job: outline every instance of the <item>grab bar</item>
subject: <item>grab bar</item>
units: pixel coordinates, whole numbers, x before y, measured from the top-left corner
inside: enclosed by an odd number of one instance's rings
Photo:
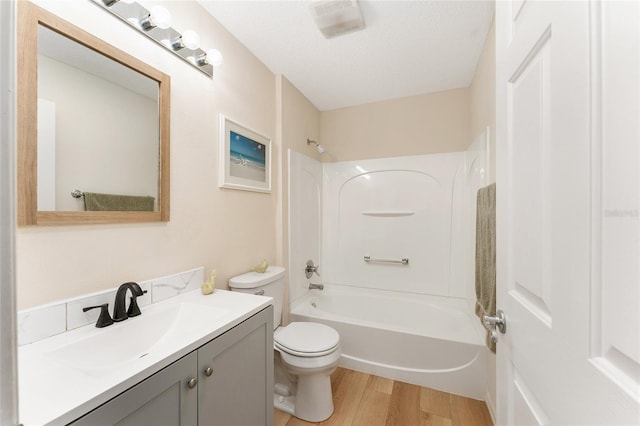
[[[402,258],[401,260],[385,259],[378,259],[372,258],[369,256],[364,256],[364,261],[368,263],[374,262],[377,263],[399,263],[404,265],[408,265],[409,263],[409,259],[407,258]]]

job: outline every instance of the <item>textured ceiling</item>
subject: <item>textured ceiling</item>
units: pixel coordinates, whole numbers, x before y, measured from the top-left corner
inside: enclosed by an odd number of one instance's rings
[[[454,1],[398,0],[394,1],[364,0],[359,1],[366,26],[364,30],[326,40],[315,25],[309,7],[309,1],[241,1],[199,0],[200,4],[234,35],[275,74],[282,74],[294,85],[321,111],[395,98],[470,86],[492,20],[494,7],[493,1]]]

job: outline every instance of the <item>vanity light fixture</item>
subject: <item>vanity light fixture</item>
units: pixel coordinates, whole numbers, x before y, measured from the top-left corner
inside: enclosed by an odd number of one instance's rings
[[[182,36],[180,36],[174,39],[170,42],[170,46],[173,51],[177,51],[186,47],[186,46],[183,41]]]
[[[167,29],[171,27],[171,16],[167,9],[161,6],[154,6],[148,15],[139,20],[139,25],[144,31],[148,31],[155,28]]]
[[[181,33],[171,27],[171,15],[167,9],[161,6],[154,6],[149,10],[133,0],[92,0],[96,4],[136,29],[182,59],[210,77],[213,77],[214,67],[222,65],[222,55],[216,48],[206,51],[200,48],[200,37],[194,30],[187,30]]]
[[[103,4],[108,7],[110,7],[114,4],[120,1],[128,4],[132,3],[135,0],[103,0]]]

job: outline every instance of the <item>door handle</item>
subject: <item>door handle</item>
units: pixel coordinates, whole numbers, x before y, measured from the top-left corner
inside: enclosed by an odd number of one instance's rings
[[[490,330],[495,330],[497,329],[500,333],[505,334],[507,329],[506,320],[506,316],[502,310],[497,310],[496,316],[492,316],[486,315],[483,316],[483,322],[486,328]]]

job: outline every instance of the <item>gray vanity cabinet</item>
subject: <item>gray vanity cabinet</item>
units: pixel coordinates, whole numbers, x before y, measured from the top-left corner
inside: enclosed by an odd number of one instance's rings
[[[198,380],[198,417],[200,426],[218,425],[223,426],[273,426],[273,364],[273,306],[266,309],[202,347],[198,351],[198,367],[200,376]]]
[[[148,378],[72,423],[73,425],[100,426],[104,425],[135,426],[146,425],[187,426],[273,426],[273,307],[270,306]]]
[[[152,425],[180,426],[195,425],[197,421],[197,406],[198,402],[197,387],[190,389],[187,382],[197,376],[196,364],[197,360],[197,354],[192,352],[123,393],[74,422],[73,425],[94,426],[129,426]]]

